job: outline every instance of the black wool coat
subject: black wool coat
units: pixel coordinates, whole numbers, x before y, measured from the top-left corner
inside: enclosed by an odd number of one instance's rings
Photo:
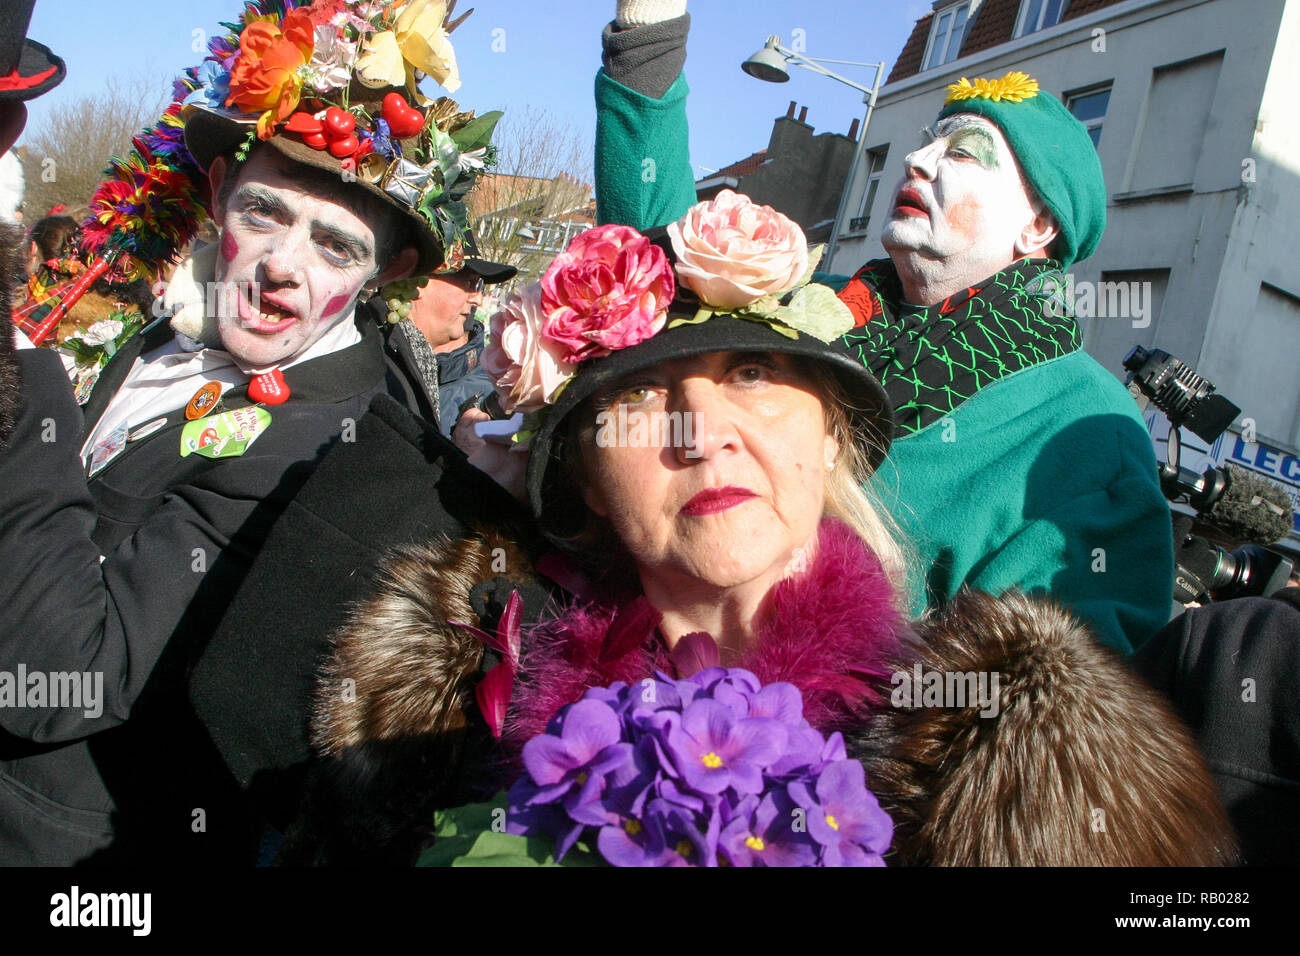
[[[290,400],[271,409],[272,424],[242,457],[212,460],[178,452],[184,410],[171,411],[163,428],[129,446],[89,481],[79,456],[85,426],[97,421],[138,355],[166,342],[171,330],[158,323],[128,343],[104,370],[82,417],[56,354],[41,349],[20,354],[24,401],[10,442],[0,452],[0,678],[79,673],[86,682],[103,681],[99,707],[50,706],[60,701],[15,700],[0,708],[0,864],[68,864],[80,862],[250,861],[261,830],[260,817],[217,754],[244,751],[244,742],[222,738],[225,727],[186,698],[209,702],[221,693],[204,686],[208,679],[256,681],[262,650],[240,661],[236,679],[209,661],[223,646],[210,643],[213,633],[276,521],[325,453],[362,420],[372,397],[388,389],[378,330],[362,325],[362,342],[287,370]],[[283,708],[275,696],[252,703],[251,720]],[[226,409],[249,404],[245,386],[224,395]]]

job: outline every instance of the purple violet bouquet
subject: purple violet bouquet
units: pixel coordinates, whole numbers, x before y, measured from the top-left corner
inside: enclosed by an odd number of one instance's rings
[[[824,737],[804,719],[800,691],[789,683],[762,685],[748,670],[713,667],[679,681],[658,672],[653,679],[589,690],[581,700],[563,708],[544,732],[527,743],[521,753],[526,771],[509,792],[505,832],[526,837],[546,836],[555,840],[557,861],[581,838],[614,866],[879,866],[892,840],[892,822],[865,784],[863,765],[847,757],[840,733]]]

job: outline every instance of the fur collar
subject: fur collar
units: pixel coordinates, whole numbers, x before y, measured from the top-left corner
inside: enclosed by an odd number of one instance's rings
[[[886,697],[880,692],[890,670],[886,661],[897,652],[906,626],[893,590],[878,559],[846,525],[829,517],[822,522],[817,555],[808,571],[785,580],[771,590],[757,621],[758,641],[738,665],[751,671],[763,682],[790,682],[802,691],[806,719],[824,733],[854,724]],[[659,616],[641,599],[630,601],[576,605],[533,631],[526,643],[520,684],[516,686],[505,738],[514,750],[543,730],[560,707],[579,699],[587,689],[620,681],[633,682],[652,676],[656,670],[675,675],[679,670],[655,628]]]

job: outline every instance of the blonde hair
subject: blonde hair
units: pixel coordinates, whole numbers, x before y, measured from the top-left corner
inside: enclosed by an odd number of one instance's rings
[[[847,395],[834,377],[819,370],[813,374],[823,398],[827,430],[839,445],[833,468],[826,474],[824,484],[825,513],[837,518],[849,526],[878,557],[891,583],[900,590],[904,586],[911,553],[904,536],[891,516],[877,505],[867,488],[873,471],[868,452],[876,447],[875,437],[856,434],[850,419]]]

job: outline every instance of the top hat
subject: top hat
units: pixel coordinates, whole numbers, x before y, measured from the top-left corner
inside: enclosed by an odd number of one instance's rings
[[[0,8],[0,102],[30,100],[57,86],[66,76],[65,62],[42,43],[25,38],[35,0],[7,0]]]

